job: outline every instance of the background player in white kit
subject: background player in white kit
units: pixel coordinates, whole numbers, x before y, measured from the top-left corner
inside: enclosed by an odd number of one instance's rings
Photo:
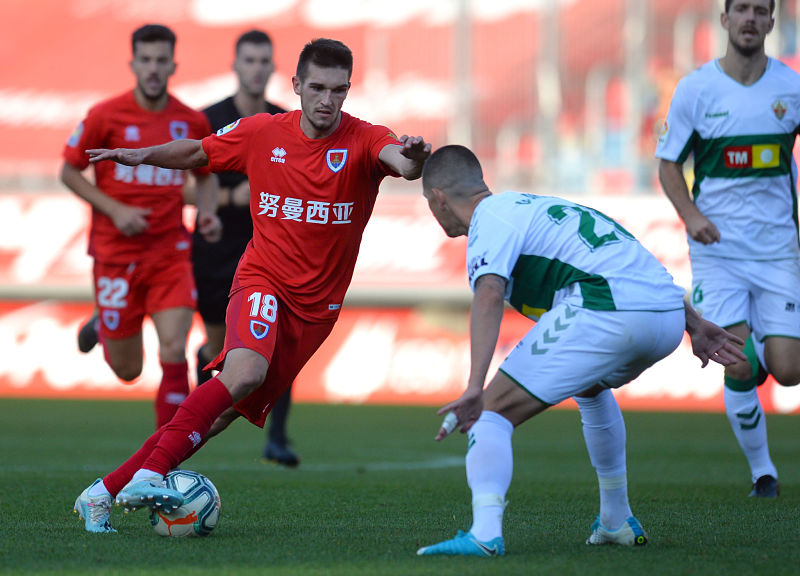
[[[587,544],[643,545],[647,542],[646,534],[630,509],[627,494],[624,421],[611,389],[624,385],[677,348],[686,328],[692,338],[695,353],[706,363],[710,358],[725,365],[744,355],[730,342],[744,342],[698,316],[662,265],[617,223],[597,211],[559,198],[508,192],[494,196],[486,186],[479,161],[468,148],[447,145],[433,153],[423,169],[423,192],[436,219],[450,238],[468,234],[467,269],[474,295],[470,322],[471,370],[466,391],[459,399],[443,407],[438,413],[454,412],[462,431],[470,432],[466,463],[468,483],[472,491],[473,523],[469,532],[417,551],[421,555],[503,556],[502,519],[513,466],[511,438],[514,428],[549,407],[573,396],[580,409],[585,441],[600,484],[600,511]],[[537,323],[508,356],[483,393],[484,384],[497,341],[505,301]],[[436,438],[440,440],[448,433],[444,427]]]
[[[782,63],[766,56],[763,41],[774,25],[775,0],[727,0],[720,22],[729,35],[725,57],[710,62],[680,80],[655,155],[661,159],[659,170],[662,187],[686,225],[693,273],[692,304],[708,319],[744,339],[747,360],[726,367],[724,397],[728,419],[751,467],[752,485],[750,496],[775,497],[779,495],[778,473],[769,455],[766,422],[756,389],[770,372],[781,386],[794,386],[800,381],[800,273],[797,220],[796,169],[792,152],[800,121],[800,76]],[[691,153],[694,157],[695,182],[690,196],[681,166]]]

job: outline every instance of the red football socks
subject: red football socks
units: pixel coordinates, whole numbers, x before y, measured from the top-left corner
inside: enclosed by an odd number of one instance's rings
[[[155,401],[156,429],[169,422],[176,412],[179,406],[189,394],[188,365],[186,361],[179,363],[166,363],[162,361],[162,380]]]
[[[144,462],[150,454],[163,434],[165,427],[161,427],[145,441],[142,447],[118,468],[103,478],[103,483],[109,491],[112,497],[116,497],[118,493],[131,479],[135,473],[141,468]]]
[[[214,377],[193,391],[189,396],[178,408],[175,415],[165,427],[164,431],[149,456],[140,467],[164,474],[179,465],[194,448],[200,444],[214,422],[221,414],[233,404],[232,398],[226,387],[218,378]]]
[[[202,386],[195,389],[181,405],[170,422],[160,428],[146,440],[142,447],[118,468],[102,479],[113,498],[127,484],[139,469],[144,468],[155,471],[164,475],[196,451],[194,448],[200,443],[214,422],[233,402],[230,394],[224,384],[215,377]]]

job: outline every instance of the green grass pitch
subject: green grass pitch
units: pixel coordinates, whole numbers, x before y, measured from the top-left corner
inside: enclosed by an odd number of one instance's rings
[[[127,516],[115,507],[111,519],[119,534],[87,534],[71,507],[83,487],[118,464],[140,445],[153,426],[152,409],[147,403],[57,401],[0,399],[0,574],[172,574],[363,575],[586,574],[775,575],[800,573],[800,466],[797,416],[770,416],[768,424],[773,459],[780,469],[783,494],[773,502],[748,499],[748,470],[723,414],[626,413],[630,499],[635,513],[649,533],[650,543],[645,548],[590,547],[584,544],[598,507],[597,483],[583,443],[577,411],[556,409],[531,420],[514,434],[515,477],[509,492],[505,526],[506,556],[498,559],[416,557],[416,548],[450,537],[471,524],[470,497],[463,468],[464,436],[455,435],[439,445],[432,440],[440,421],[433,408],[356,406],[294,405],[289,432],[303,461],[297,471],[261,464],[258,458],[265,434],[241,419],[183,466],[208,475],[220,491],[224,513],[215,532],[206,539],[164,539],[151,530],[145,510]]]

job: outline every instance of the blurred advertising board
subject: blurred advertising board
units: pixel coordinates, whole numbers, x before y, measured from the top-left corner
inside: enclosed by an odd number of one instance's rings
[[[448,239],[430,214],[426,202],[420,195],[380,194],[372,217],[365,231],[350,293],[351,298],[406,302],[431,299],[468,302],[469,296],[464,263],[466,243],[464,238]],[[0,228],[0,296],[9,294],[33,297],[91,299],[91,259],[85,254],[91,212],[86,204],[65,191],[34,194],[11,193],[0,196],[0,212],[3,216],[3,224]],[[577,196],[570,199],[598,209],[616,219],[654,253],[673,275],[680,286],[688,287],[690,280],[686,243],[682,225],[667,200],[659,196],[623,197]],[[194,213],[187,207],[186,224],[191,227]]]
[[[300,375],[294,392],[297,401],[371,403],[442,404],[458,396],[465,386],[469,359],[468,312],[469,295],[464,268],[465,239],[448,239],[428,213],[426,202],[419,196],[386,195],[379,198],[373,218],[366,229],[351,291],[334,333]],[[91,260],[84,254],[89,213],[84,204],[65,193],[13,195],[0,197],[0,207],[7,223],[0,230],[0,293],[7,297],[0,302],[0,346],[5,360],[0,364],[0,396],[130,398],[151,398],[161,374],[157,359],[157,341],[151,324],[145,324],[146,361],[143,375],[133,386],[120,383],[105,364],[100,349],[81,356],[74,341],[79,324],[91,314]],[[722,369],[714,364],[702,370],[686,340],[677,351],[616,394],[626,408],[668,410],[722,410]],[[661,196],[572,198],[616,218],[661,260],[682,286],[688,286],[690,275],[683,229],[668,201]],[[762,400],[767,411],[794,412],[800,407],[800,393],[777,386],[770,380],[761,388]],[[515,311],[507,310],[494,363],[494,368],[532,324]],[[191,332],[188,357],[193,372],[194,352],[204,339],[199,318]]]
[[[292,392],[296,402],[402,404],[439,406],[456,398],[464,391],[469,365],[468,312],[460,309],[386,308],[357,308],[345,308],[333,333],[300,374]],[[0,396],[45,398],[152,399],[160,378],[156,336],[152,324],[145,323],[145,364],[142,376],[130,385],[117,380],[104,361],[101,348],[84,355],[78,352],[75,338],[79,326],[91,312],[91,304],[53,301],[23,302],[0,302],[0,347],[5,355],[0,367]],[[687,338],[676,352],[615,393],[623,409],[671,411],[723,411],[722,368],[712,363],[704,369],[693,355]],[[800,396],[794,388],[781,388],[770,379],[759,389],[763,405],[767,412],[791,413],[800,410]],[[527,319],[509,309],[503,324],[491,374],[531,325]],[[194,375],[195,351],[204,339],[198,318],[189,337],[189,375]]]
[[[453,240],[447,238],[429,213],[427,204],[420,195],[381,195],[364,234],[350,296],[406,301],[426,297],[465,301],[469,296],[464,263],[466,243],[464,238]],[[91,216],[88,205],[65,191],[39,194],[9,194],[0,196],[0,212],[3,216],[3,224],[0,228],[0,295],[73,299],[92,299],[91,280],[92,259],[85,253]],[[190,228],[193,224],[193,209],[187,206],[184,223]]]

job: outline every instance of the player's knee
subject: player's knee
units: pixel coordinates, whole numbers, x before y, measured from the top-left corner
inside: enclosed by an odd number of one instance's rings
[[[753,368],[750,362],[743,361],[725,367],[725,373],[726,383],[729,379],[741,381],[748,381],[752,379],[753,375]]]
[[[264,383],[270,363],[261,355],[248,349],[241,348],[232,350],[227,354],[223,368],[217,378],[227,387],[235,403],[251,393]]]
[[[222,373],[220,375],[220,379],[226,387],[230,393],[234,402],[237,402],[247,396],[256,389],[264,382],[265,374],[257,371],[243,371],[239,370],[232,378]]]
[[[259,387],[263,383],[264,377],[257,374],[253,374],[248,377],[243,379],[238,382],[237,391],[242,398],[248,395]]]
[[[162,362],[173,363],[180,363],[186,360],[186,352],[185,339],[181,340],[177,339],[173,341],[165,341],[160,343],[159,354]]]
[[[782,386],[791,387],[800,383],[800,367],[794,366],[776,366],[771,372],[776,382]]]
[[[129,383],[137,379],[142,373],[142,365],[124,364],[120,365],[112,365],[111,367],[117,377],[122,380]]]

